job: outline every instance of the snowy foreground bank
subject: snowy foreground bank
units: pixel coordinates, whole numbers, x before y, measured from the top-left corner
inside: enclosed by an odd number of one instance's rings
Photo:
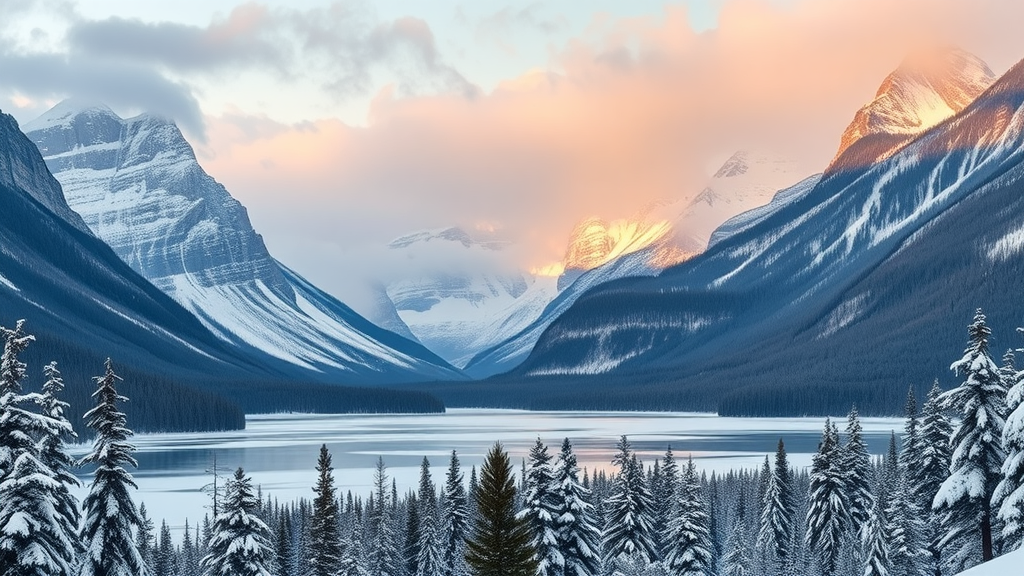
[[[1011,576],[1024,573],[1024,549],[1020,549],[997,558],[983,564],[979,565],[960,573],[958,576]]]

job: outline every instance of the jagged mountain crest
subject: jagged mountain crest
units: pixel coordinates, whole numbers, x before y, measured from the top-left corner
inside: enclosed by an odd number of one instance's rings
[[[899,67],[883,80],[873,100],[860,109],[842,135],[838,152],[826,173],[842,169],[866,166],[886,158],[920,134],[963,110],[993,83],[995,76],[985,62],[970,53],[950,47],[918,51],[904,60]]]

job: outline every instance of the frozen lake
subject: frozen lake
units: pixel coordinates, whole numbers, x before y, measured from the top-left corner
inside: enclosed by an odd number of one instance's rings
[[[400,492],[416,488],[421,458],[428,456],[435,484],[442,485],[452,448],[458,452],[467,480],[471,465],[479,467],[492,443],[500,440],[518,464],[539,435],[555,455],[566,436],[573,442],[581,468],[608,470],[618,437],[625,433],[644,462],[651,465],[671,445],[678,460],[692,455],[699,468],[709,471],[760,466],[766,454],[773,454],[779,437],[783,437],[793,466],[808,466],[822,431],[825,418],[730,418],[691,413],[583,412],[532,412],[509,410],[451,409],[445,414],[417,415],[315,415],[297,414],[249,416],[245,431],[186,434],[147,434],[134,437],[139,467],[133,473],[139,485],[138,500],[144,502],[157,523],[164,517],[177,533],[188,518],[192,524],[203,517],[208,500],[200,488],[212,480],[206,472],[215,457],[225,476],[241,465],[265,493],[284,501],[311,496],[319,445],[326,443],[332,454],[336,482],[341,492],[350,490],[365,497],[371,492],[372,470],[381,455]],[[864,418],[862,422],[870,451],[875,455],[885,452],[891,430],[902,431],[902,419]],[[846,423],[844,416],[838,422],[841,432]]]

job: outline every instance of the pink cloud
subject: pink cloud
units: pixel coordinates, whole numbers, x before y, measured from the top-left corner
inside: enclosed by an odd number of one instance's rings
[[[288,254],[279,255],[305,273],[316,266],[313,253],[308,263],[293,261],[319,249],[344,259],[362,245],[379,245],[410,229],[460,224],[468,230],[484,220],[519,242],[518,264],[529,267],[560,258],[571,227],[584,216],[627,217],[652,200],[692,194],[720,160],[740,148],[762,149],[800,160],[808,174],[822,170],[836,152],[842,132],[860,106],[871,99],[879,83],[915,45],[955,43],[987,60],[998,74],[1024,55],[1024,36],[1014,29],[1024,16],[1024,5],[999,1],[907,0],[844,0],[780,3],[763,0],[737,0],[723,3],[718,29],[698,34],[690,27],[684,7],[668,7],[662,17],[623,19],[596,16],[588,32],[554,56],[550,67],[507,80],[489,94],[469,97],[459,94],[398,98],[387,88],[373,101],[368,128],[355,128],[330,119],[299,126],[268,126],[266,119],[227,117],[209,119],[208,169],[248,206],[258,227]],[[313,277],[339,292],[342,281]]]

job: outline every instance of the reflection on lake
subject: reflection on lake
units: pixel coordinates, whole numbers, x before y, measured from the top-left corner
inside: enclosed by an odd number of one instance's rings
[[[643,460],[650,465],[670,444],[679,460],[691,455],[699,467],[709,472],[761,465],[766,454],[774,453],[778,438],[783,437],[793,466],[808,466],[819,439],[825,418],[726,418],[708,414],[615,412],[532,412],[508,410],[451,409],[445,414],[413,415],[312,415],[296,414],[249,416],[245,431],[192,434],[146,434],[134,438],[139,469],[133,472],[139,485],[138,500],[145,502],[153,518],[165,518],[177,531],[188,517],[193,524],[203,516],[207,499],[199,489],[212,480],[206,473],[215,457],[225,476],[241,465],[266,494],[285,502],[301,496],[311,497],[318,447],[325,443],[332,452],[336,482],[342,492],[349,490],[364,496],[370,493],[373,467],[381,455],[400,491],[416,488],[420,462],[427,455],[435,484],[443,484],[451,450],[457,450],[468,481],[470,466],[479,466],[493,441],[501,441],[517,463],[524,457],[539,435],[555,455],[563,438],[572,440],[581,468],[608,470],[618,437],[624,433]],[[902,431],[902,420],[868,418],[861,420],[870,452],[877,455],[885,452],[891,431]],[[846,418],[838,422],[841,432]]]

